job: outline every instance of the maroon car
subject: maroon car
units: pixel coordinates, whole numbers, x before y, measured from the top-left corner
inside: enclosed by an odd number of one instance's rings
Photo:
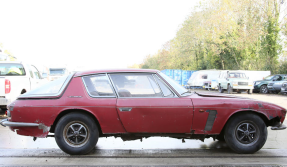
[[[139,139],[146,137],[159,136],[183,139],[198,139],[203,140],[210,137],[220,140],[225,140],[229,147],[237,153],[254,153],[263,147],[267,138],[267,127],[271,126],[273,130],[286,129],[283,123],[286,113],[286,109],[276,105],[255,100],[212,94],[191,93],[164,74],[156,70],[144,70],[129,69],[125,70],[99,70],[80,72],[64,77],[22,95],[8,107],[8,119],[2,120],[1,124],[22,135],[40,137],[54,136],[59,147],[68,154],[88,154],[95,146],[99,137],[115,136],[120,137],[125,141]]]

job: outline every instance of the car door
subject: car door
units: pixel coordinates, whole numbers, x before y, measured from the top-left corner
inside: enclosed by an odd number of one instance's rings
[[[272,85],[273,89],[276,89],[274,90],[278,91],[282,88],[281,87],[282,82],[281,84],[282,76],[281,75],[277,75],[272,78],[274,79],[272,79],[274,84]]]
[[[132,133],[190,133],[191,129],[193,114],[193,106],[190,98],[179,98],[165,83],[165,82],[156,75],[151,73],[119,73],[117,74],[109,74],[118,96],[117,103],[117,111],[126,131]]]
[[[282,84],[284,83],[285,80],[286,82],[287,76],[283,75],[282,75],[280,79],[280,76],[277,80],[277,81],[274,82],[273,88],[277,91],[281,91]]]

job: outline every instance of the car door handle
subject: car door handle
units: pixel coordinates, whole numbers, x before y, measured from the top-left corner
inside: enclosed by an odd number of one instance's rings
[[[133,109],[131,108],[119,108],[120,111],[131,111]]]

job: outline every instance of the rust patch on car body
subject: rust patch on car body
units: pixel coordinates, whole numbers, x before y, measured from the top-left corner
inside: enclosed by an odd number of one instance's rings
[[[38,127],[38,128],[43,130],[43,133],[49,132],[50,128],[50,127],[43,125],[45,124],[40,123]]]

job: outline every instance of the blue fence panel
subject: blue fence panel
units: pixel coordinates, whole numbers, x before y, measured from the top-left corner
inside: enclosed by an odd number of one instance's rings
[[[175,72],[171,69],[167,69],[160,71],[162,72],[166,75],[173,79],[174,77],[174,73],[172,72]]]
[[[178,69],[174,70],[174,75],[173,79],[178,83],[181,85],[182,83],[181,84],[182,80],[181,77],[182,79],[182,70],[176,70]]]
[[[165,74],[174,80],[181,85],[187,85],[187,83],[193,72],[196,72],[194,71],[185,70],[175,69],[167,69],[160,71]]]

